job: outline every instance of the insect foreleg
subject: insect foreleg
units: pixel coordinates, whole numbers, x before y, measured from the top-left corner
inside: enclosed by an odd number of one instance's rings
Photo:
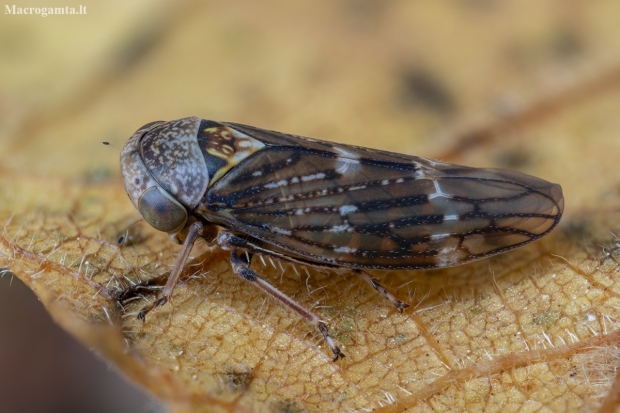
[[[177,283],[183,269],[185,263],[197,238],[202,234],[204,226],[200,221],[195,221],[189,228],[181,250],[176,259],[171,273],[168,278],[161,297],[150,304],[141,309],[137,316],[144,322],[146,314],[154,308],[162,305],[166,303],[171,295]]]
[[[245,251],[238,249],[231,250],[231,258],[232,268],[234,272],[245,280],[251,282],[265,292],[278,300],[296,312],[303,317],[320,331],[328,345],[329,345],[334,355],[333,361],[337,361],[337,359],[345,357],[329,333],[327,326],[319,317],[309,310],[305,308],[290,297],[280,291],[258,275],[253,271],[249,267],[251,256]]]
[[[390,290],[386,287],[382,285],[378,279],[373,277],[364,271],[360,270],[352,270],[356,275],[367,283],[381,294],[385,298],[391,302],[398,310],[402,314],[403,310],[410,306],[410,304],[404,302],[397,298],[397,296]]]

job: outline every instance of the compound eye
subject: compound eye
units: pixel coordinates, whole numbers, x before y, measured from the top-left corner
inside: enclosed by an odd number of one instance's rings
[[[139,211],[142,216],[151,226],[160,231],[171,233],[177,232],[183,228],[187,220],[187,211],[183,206],[164,191],[157,187],[151,187],[142,195],[139,201]]]

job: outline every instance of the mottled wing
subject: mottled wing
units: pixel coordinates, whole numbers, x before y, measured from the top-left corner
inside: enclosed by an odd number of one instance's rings
[[[307,261],[358,268],[374,268],[401,269],[446,267],[493,255],[522,245],[544,236],[559,222],[563,208],[563,198],[560,186],[522,173],[504,170],[470,168],[411,156],[330,143],[233,124],[226,124],[236,130],[260,140],[266,146],[244,160],[214,183],[207,193],[209,219],[233,230],[244,233],[265,242],[267,247]]]

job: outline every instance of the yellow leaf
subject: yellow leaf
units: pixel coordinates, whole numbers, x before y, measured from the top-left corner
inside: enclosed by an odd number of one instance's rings
[[[617,407],[619,327],[620,173],[615,157],[620,151],[616,65],[600,63],[618,39],[617,4],[609,1],[589,4],[571,15],[562,6],[524,6],[440,3],[431,1],[333,5],[246,1],[235,5],[200,3],[148,12],[148,5],[123,15],[127,32],[108,30],[116,15],[113,8],[68,23],[63,32],[53,20],[21,26],[13,21],[2,30],[23,30],[39,41],[37,50],[52,50],[64,40],[73,46],[50,70],[27,58],[10,66],[3,48],[2,109],[0,191],[0,261],[34,291],[58,324],[111,361],[119,370],[165,402],[174,412],[477,411],[612,411]],[[136,318],[138,310],[156,298],[178,249],[166,236],[139,222],[118,175],[117,149],[138,126],[158,118],[167,120],[193,115],[240,122],[354,144],[442,158],[464,164],[510,166],[563,185],[567,210],[561,226],[544,240],[494,258],[442,271],[374,272],[413,305],[402,314],[357,278],[254,257],[253,268],[284,292],[323,317],[347,358],[334,363],[321,337],[306,322],[231,273],[228,253],[199,244],[170,301],[148,314],[145,324]],[[504,111],[477,126],[448,134],[445,128],[490,112],[494,103]],[[519,98],[498,103],[500,91],[516,91]],[[74,35],[101,26],[100,37]],[[553,83],[568,71],[571,82]],[[575,61],[597,70],[584,71]]]

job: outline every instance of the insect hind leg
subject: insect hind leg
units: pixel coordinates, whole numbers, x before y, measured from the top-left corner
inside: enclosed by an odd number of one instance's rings
[[[334,355],[333,362],[345,357],[331,336],[325,323],[315,314],[298,303],[290,297],[280,291],[249,268],[251,256],[248,252],[234,247],[231,252],[231,261],[233,272],[245,280],[251,282],[265,292],[296,312],[317,328],[330,348]],[[236,237],[235,241],[243,240],[242,238]]]

